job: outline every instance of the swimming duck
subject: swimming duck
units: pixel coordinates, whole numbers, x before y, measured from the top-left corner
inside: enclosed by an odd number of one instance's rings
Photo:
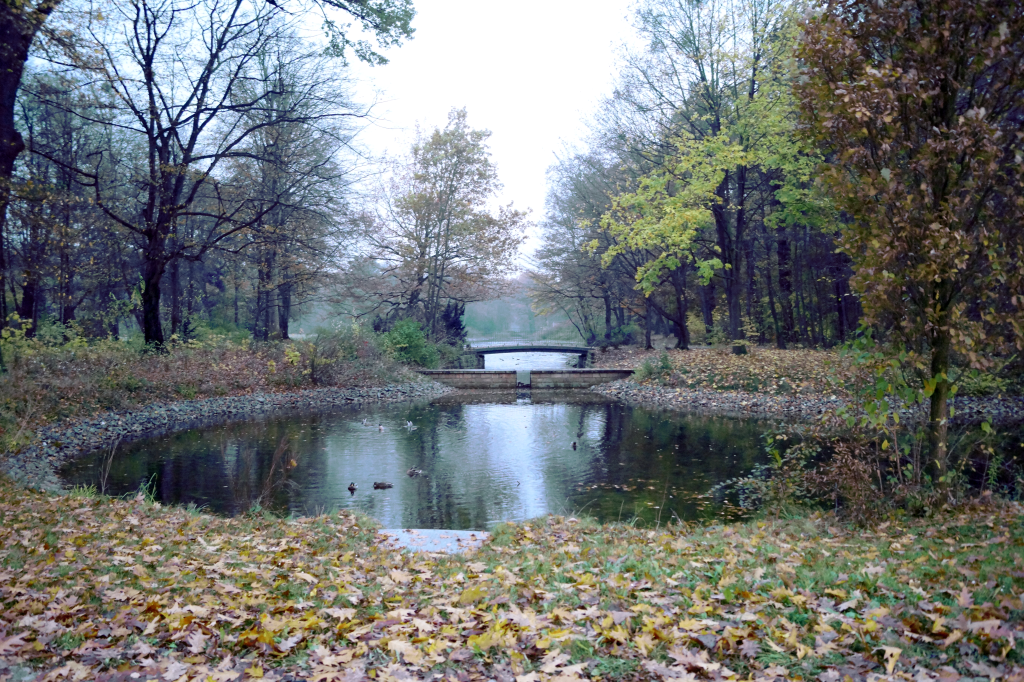
[[[348,487],[349,492],[354,494],[356,492],[357,488],[356,484],[353,482],[351,482]]]
[[[423,471],[417,468],[413,467],[406,472],[409,477],[416,477],[423,474]]]
[[[378,428],[380,432],[383,432],[384,428],[382,424],[378,424]]]
[[[577,442],[575,441],[574,440],[571,444],[572,449],[575,450],[577,449]]]
[[[410,430],[415,430],[417,427],[411,421],[407,421],[406,424],[406,428]]]
[[[383,482],[373,482],[373,489],[389,489],[393,487],[393,483]]]

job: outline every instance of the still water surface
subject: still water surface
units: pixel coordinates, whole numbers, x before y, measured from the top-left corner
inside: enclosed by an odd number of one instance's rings
[[[527,519],[550,513],[583,513],[605,521],[642,519],[644,523],[701,517],[705,512],[705,494],[713,484],[743,474],[761,459],[759,440],[765,424],[756,421],[686,415],[623,405],[586,391],[504,392],[447,395],[436,400],[231,424],[183,432],[126,446],[112,459],[105,487],[107,494],[126,494],[151,480],[158,500],[167,503],[194,503],[220,514],[246,512],[256,500],[281,512],[304,515],[344,508],[362,511],[391,528],[434,528],[484,530],[498,521]],[[63,473],[70,484],[102,484],[103,457],[99,454],[73,462]],[[374,490],[373,482],[392,482],[392,489]],[[407,476],[411,467],[424,471],[421,476]],[[347,489],[351,481],[358,487],[353,495]]]

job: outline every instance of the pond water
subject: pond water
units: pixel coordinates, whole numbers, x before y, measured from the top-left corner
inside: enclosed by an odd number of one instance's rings
[[[158,500],[167,503],[194,503],[218,514],[246,512],[256,502],[281,512],[306,515],[343,508],[365,512],[387,527],[484,530],[499,521],[528,519],[550,513],[591,515],[602,521],[639,519],[648,524],[701,517],[707,513],[707,491],[716,483],[743,474],[763,458],[759,444],[764,422],[686,415],[623,405],[584,390],[452,394],[430,401],[344,410],[330,413],[235,423],[187,431],[125,446],[110,460],[107,475],[102,453],[77,460],[63,471],[67,483],[95,485],[114,495],[127,494],[149,482]],[[374,490],[374,482],[391,482],[391,489]],[[415,467],[424,473],[411,478],[407,472]],[[346,489],[355,482],[355,494]]]

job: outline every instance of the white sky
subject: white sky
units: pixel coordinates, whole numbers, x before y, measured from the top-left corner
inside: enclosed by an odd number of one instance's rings
[[[566,141],[578,141],[585,133],[584,125],[603,95],[610,94],[619,46],[630,40],[629,0],[521,0],[514,2],[491,0],[416,0],[415,37],[403,46],[386,52],[391,62],[383,67],[355,67],[362,81],[357,98],[368,103],[378,91],[377,124],[364,131],[361,142],[375,155],[404,153],[411,143],[417,122],[425,130],[443,126],[452,107],[467,107],[470,127],[492,131],[490,147],[504,190],[499,203],[531,209],[534,222],[544,217],[545,173]],[[525,252],[535,249],[536,239],[529,240]]]

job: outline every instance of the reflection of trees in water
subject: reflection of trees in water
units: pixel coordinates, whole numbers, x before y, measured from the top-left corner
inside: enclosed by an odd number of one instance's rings
[[[651,522],[660,514],[662,524],[675,515],[685,519],[703,516],[702,496],[715,483],[743,474],[763,458],[759,445],[760,424],[732,419],[677,415],[613,404],[605,407],[606,415],[602,439],[602,455],[583,485],[598,488],[579,492],[573,497],[577,508],[587,505],[586,512],[604,520],[640,518]]]
[[[759,451],[761,424],[739,420],[678,415],[604,402],[573,402],[569,396],[533,397],[538,401],[524,406],[481,397],[467,403],[450,401],[354,411],[345,414],[239,423],[209,430],[187,432],[118,450],[110,469],[108,491],[116,495],[133,491],[153,477],[159,499],[166,502],[196,503],[218,513],[244,513],[254,504],[305,516],[349,505],[395,526],[479,528],[499,519],[554,512],[582,512],[605,520],[630,519],[634,513],[653,520],[655,506],[664,507],[663,522],[674,512],[685,519],[699,516],[699,508],[688,495],[707,492],[712,484],[747,473],[762,457]],[[81,474],[70,483],[96,483],[102,472],[102,453],[91,462],[74,463]],[[386,476],[397,485],[390,495],[369,490],[371,476]],[[383,421],[386,428],[378,440],[378,430],[358,425],[364,414]],[[354,498],[345,490],[351,475],[361,486]],[[405,472],[414,466],[426,475],[407,479]],[[407,420],[417,425],[416,430],[402,428]]]
[[[221,457],[224,463],[236,511],[247,511],[256,508],[279,508],[288,487],[297,488],[297,484],[289,478],[289,474],[297,465],[298,452],[289,447],[289,435],[284,435],[269,458],[260,456],[259,446],[243,447],[240,442],[236,442],[233,449],[232,466],[227,466],[228,441],[223,441],[221,445]]]
[[[407,512],[415,516],[415,522],[424,527],[469,527],[479,520],[489,519],[488,508],[484,498],[478,494],[467,494],[466,485],[465,471],[461,472],[456,469],[460,459],[449,457],[458,451],[456,444],[460,439],[465,443],[469,425],[466,418],[466,404],[456,404],[443,406],[424,406],[422,413],[418,438],[413,431],[409,438],[415,445],[409,451],[412,456],[407,464],[427,471],[427,476],[416,479],[419,504]],[[468,451],[463,456],[473,456]]]

